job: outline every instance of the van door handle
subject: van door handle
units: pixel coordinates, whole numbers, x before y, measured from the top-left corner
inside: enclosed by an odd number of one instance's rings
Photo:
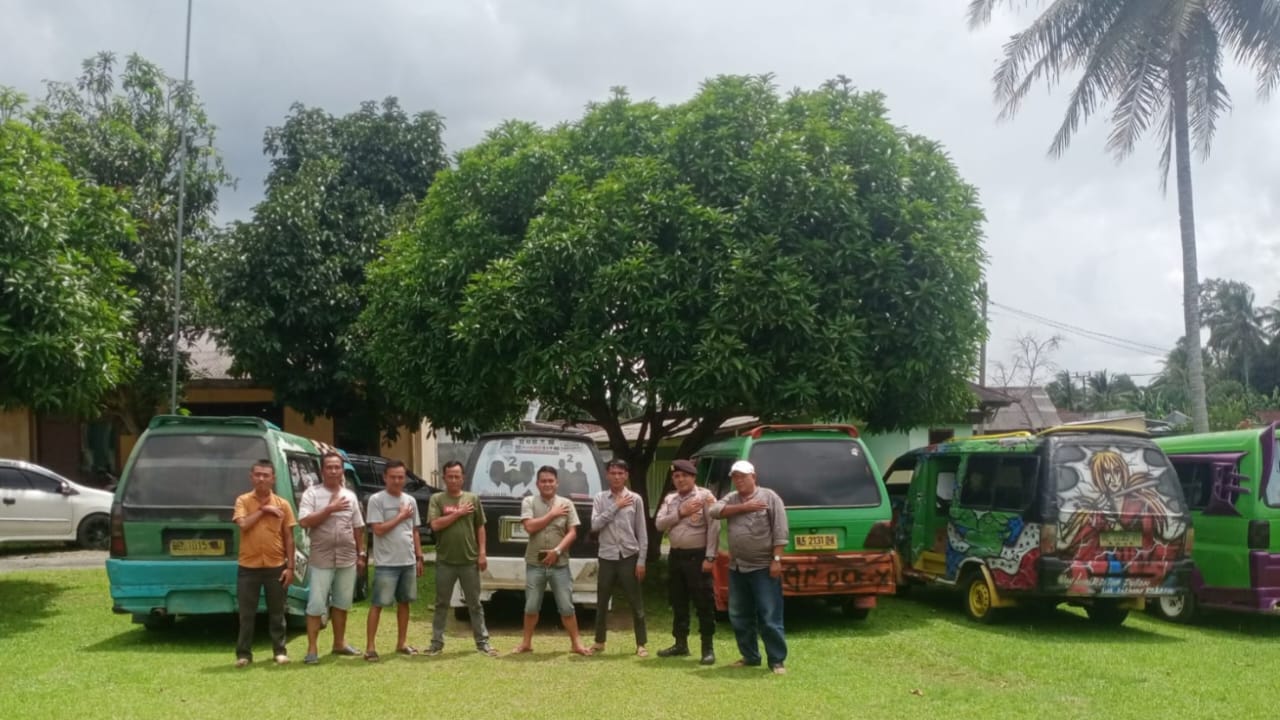
[[[17,499],[13,498],[4,498],[2,502],[6,505],[14,505]]]

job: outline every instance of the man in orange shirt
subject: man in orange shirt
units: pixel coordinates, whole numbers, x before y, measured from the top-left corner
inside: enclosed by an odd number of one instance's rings
[[[286,590],[293,580],[294,562],[293,527],[297,524],[289,502],[274,493],[275,473],[271,461],[263,459],[254,463],[250,477],[253,490],[236,498],[233,519],[241,531],[238,562],[237,595],[240,620],[235,666],[245,668],[252,660],[252,644],[259,596],[265,591],[274,659],[277,664],[287,664],[285,612]]]

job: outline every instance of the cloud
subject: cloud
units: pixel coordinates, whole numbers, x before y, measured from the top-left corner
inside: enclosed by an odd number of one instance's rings
[[[915,0],[868,2],[745,0],[542,0],[370,0],[366,2],[195,0],[190,74],[220,129],[220,146],[240,185],[222,198],[223,219],[245,218],[259,197],[267,166],[260,147],[264,128],[280,123],[293,101],[348,113],[364,100],[396,95],[408,111],[432,109],[446,116],[448,147],[462,150],[503,119],[515,117],[549,124],[579,116],[586,102],[605,98],[612,86],[627,86],[634,97],[677,103],[691,95],[706,77],[724,73],[774,73],[781,87],[809,87],[842,73],[861,88],[883,91],[895,122],[944,143],[963,175],[979,188],[988,216],[989,281],[993,298],[1006,305],[1085,328],[1164,347],[1181,335],[1181,263],[1176,196],[1158,192],[1157,149],[1149,142],[1121,164],[1105,153],[1105,116],[1085,127],[1063,158],[1044,155],[1064,109],[1064,92],[1034,91],[1015,120],[998,124],[990,80],[1004,40],[1030,17],[1000,13],[986,29],[968,32],[962,3]],[[1221,120],[1212,157],[1194,168],[1201,276],[1245,279],[1267,303],[1280,291],[1280,253],[1275,242],[1278,138],[1273,133],[1280,107],[1257,102],[1248,70],[1233,68],[1227,76],[1236,109]],[[100,50],[139,52],[180,76],[185,4],[158,0],[119,2],[0,0],[0,81],[39,98],[42,80],[74,78],[81,60]],[[1056,361],[1071,370],[1155,371],[1158,358],[1069,335]],[[1048,336],[1054,329],[1003,313],[992,313],[991,358],[1000,359],[1020,329]]]

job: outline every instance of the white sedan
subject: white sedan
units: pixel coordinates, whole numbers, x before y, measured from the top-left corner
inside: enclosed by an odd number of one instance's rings
[[[45,468],[23,461],[0,459],[0,543],[34,541],[75,541],[84,548],[107,549],[110,537],[110,515],[113,493],[76,484]]]

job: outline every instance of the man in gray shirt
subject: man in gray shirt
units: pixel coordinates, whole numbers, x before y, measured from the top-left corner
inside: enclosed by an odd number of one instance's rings
[[[733,665],[739,667],[760,666],[759,640],[763,639],[768,667],[776,674],[784,674],[787,649],[783,624],[783,604],[781,555],[789,540],[789,528],[783,502],[775,492],[757,485],[754,465],[741,459],[732,465],[730,474],[736,489],[711,507],[710,515],[727,521],[730,559],[729,584],[729,616],[742,658]]]
[[[417,583],[423,572],[423,557],[418,527],[421,523],[416,499],[402,492],[407,478],[407,470],[403,462],[394,460],[387,464],[384,474],[385,490],[372,495],[368,501],[367,520],[374,535],[373,560],[375,567],[367,625],[366,661],[379,660],[375,640],[382,608],[397,605],[397,653],[416,656],[418,650],[407,644],[407,633],[410,615],[410,604],[417,599]]]
[[[607,464],[608,489],[597,494],[594,498],[592,516],[592,530],[598,533],[597,607],[595,641],[591,649],[593,653],[603,652],[606,644],[609,606],[615,585],[620,585],[632,609],[637,657],[647,657],[647,636],[641,588],[646,569],[645,564],[648,542],[643,501],[640,495],[628,489],[629,467],[623,459],[612,459]]]

